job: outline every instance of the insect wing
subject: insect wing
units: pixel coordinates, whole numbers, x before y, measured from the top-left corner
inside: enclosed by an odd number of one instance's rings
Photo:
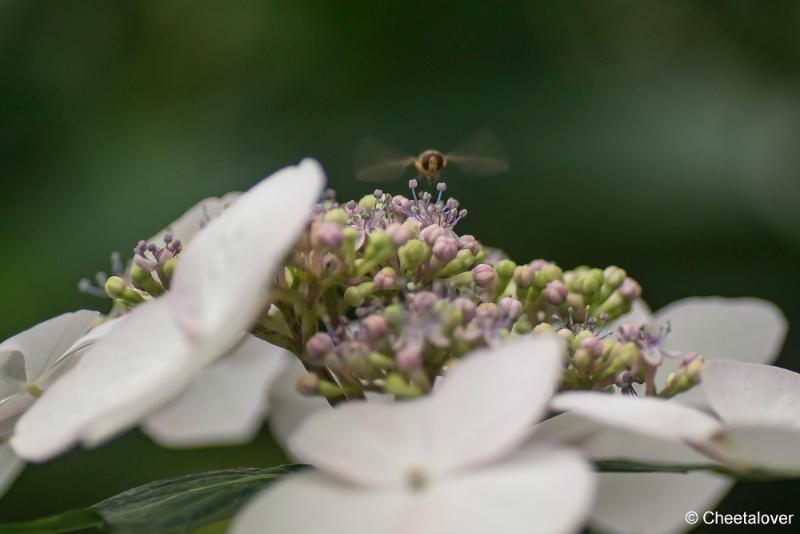
[[[446,155],[447,161],[455,165],[465,173],[480,176],[488,176],[503,173],[509,171],[508,156],[506,150],[497,136],[489,130],[481,130],[471,137],[457,148]]]
[[[356,178],[361,181],[370,182],[380,182],[394,180],[402,176],[407,167],[414,163],[415,158],[373,138],[368,138],[363,140],[356,150],[355,159]]]

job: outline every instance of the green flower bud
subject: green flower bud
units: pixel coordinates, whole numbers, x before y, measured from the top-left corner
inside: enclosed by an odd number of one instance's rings
[[[427,244],[417,239],[412,239],[398,249],[398,255],[401,267],[407,274],[413,273],[420,265],[430,257],[431,251]]]
[[[295,388],[300,395],[309,396],[315,395],[319,390],[319,378],[313,373],[308,372],[304,374],[299,378]]]
[[[457,254],[456,257],[435,273],[435,276],[442,278],[448,277],[460,272],[462,272],[470,268],[474,262],[474,256],[471,251],[464,249],[460,249]]]
[[[364,195],[359,201],[357,205],[361,208],[367,210],[371,210],[375,208],[377,204],[377,200],[374,194]]]
[[[334,383],[326,380],[319,380],[317,389],[318,389],[319,394],[328,399],[335,399],[343,397],[345,394],[344,390]]]
[[[379,262],[384,261],[393,251],[393,245],[390,237],[384,230],[378,230],[369,234],[368,241],[365,249],[364,256],[368,261]]]
[[[162,294],[165,290],[152,276],[150,272],[134,264],[131,268],[131,280],[134,286],[147,292],[152,296],[157,296]]]
[[[334,222],[339,224],[343,226],[347,223],[347,216],[344,210],[340,208],[333,208],[326,212],[323,218],[323,222]]]
[[[615,289],[621,285],[627,276],[626,272],[622,269],[616,266],[608,266],[604,271],[604,277],[607,284],[613,289]]]
[[[378,352],[373,351],[368,354],[367,359],[369,363],[379,369],[385,369],[383,370],[394,369],[395,363],[393,359],[385,355]]]
[[[523,315],[519,317],[512,327],[512,332],[516,334],[527,334],[534,330],[530,321],[527,315],[523,314]]]
[[[590,295],[595,293],[600,290],[604,281],[603,271],[599,269],[591,269],[582,280],[581,288],[581,292],[586,295]]]
[[[403,324],[405,320],[405,311],[400,304],[391,304],[385,308],[384,312],[384,316],[386,319],[395,329],[399,329]]]
[[[423,392],[420,388],[413,384],[408,383],[402,375],[398,373],[391,373],[385,378],[384,387],[385,392],[400,398],[412,398],[420,396]]]
[[[112,276],[107,279],[105,286],[105,290],[109,297],[122,301],[126,306],[130,304],[137,304],[143,302],[144,298],[138,293],[126,285],[124,281],[120,277]]]
[[[517,266],[515,262],[509,259],[504,259],[499,261],[498,261],[495,267],[496,272],[499,278],[504,279],[507,281],[511,279]]]
[[[347,305],[353,307],[357,307],[362,305],[364,301],[364,297],[359,290],[358,286],[351,286],[346,289],[344,295],[344,299]]]

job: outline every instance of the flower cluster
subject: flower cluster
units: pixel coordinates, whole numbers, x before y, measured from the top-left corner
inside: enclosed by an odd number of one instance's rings
[[[435,193],[421,191],[416,180],[409,181],[410,196],[391,195],[379,190],[356,201],[338,203],[334,191],[327,191],[313,208],[305,231],[274,282],[267,310],[252,328],[252,335],[293,352],[308,370],[298,383],[298,390],[307,395],[321,395],[332,402],[364,396],[366,392],[388,393],[402,399],[426,394],[452,361],[477,348],[497,345],[507,338],[555,331],[567,341],[568,351],[562,389],[605,389],[617,386],[625,393],[635,393],[633,383],[645,384],[645,394],[671,396],[687,389],[697,382],[703,358],[685,357],[686,363],[659,393],[652,380],[661,361],[659,343],[665,337],[638,325],[621,325],[613,335],[604,332],[605,325],[627,312],[641,293],[640,285],[617,266],[600,269],[583,266],[565,271],[554,263],[540,259],[519,265],[498,251],[487,251],[473,235],[456,233],[456,224],[468,214],[454,197],[445,198],[446,183],[437,183]],[[127,273],[108,278],[104,284],[107,293],[121,308],[130,308],[169,289],[173,269],[183,246],[167,232],[160,237],[161,243],[140,241]]]

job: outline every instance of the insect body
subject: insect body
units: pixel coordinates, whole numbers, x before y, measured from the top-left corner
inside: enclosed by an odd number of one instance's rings
[[[413,166],[420,177],[426,177],[430,185],[441,180],[441,171],[451,163],[467,174],[485,176],[506,172],[509,168],[504,150],[498,139],[491,132],[484,130],[472,137],[459,148],[447,153],[432,149],[424,150],[417,157],[399,152],[373,139],[366,139],[358,149],[356,156],[356,177],[362,181],[375,182],[390,181],[401,177],[409,167]]]

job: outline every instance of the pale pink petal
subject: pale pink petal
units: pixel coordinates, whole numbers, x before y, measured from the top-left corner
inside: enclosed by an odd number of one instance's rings
[[[596,500],[589,523],[600,532],[619,534],[675,534],[686,531],[690,528],[685,519],[686,512],[695,511],[702,514],[706,510],[713,509],[729,490],[733,483],[731,479],[705,473],[677,474],[661,473],[600,473]]]
[[[145,416],[179,395],[220,352],[213,344],[192,345],[174,321],[166,300],[157,299],[140,305],[117,327],[88,350],[73,369],[57,380],[19,420],[11,443],[19,457],[33,461],[42,461],[62,452],[77,442],[95,445],[135,425]]]
[[[563,344],[557,337],[541,335],[510,341],[498,347],[475,352],[457,364],[433,395],[428,406],[424,432],[428,441],[426,447],[428,460],[442,470],[456,469],[492,460],[510,451],[530,434],[532,425],[542,418],[547,409],[547,403],[556,388],[563,369]]]
[[[537,532],[557,533],[577,531],[589,511],[594,487],[594,477],[588,465],[572,452],[541,452],[441,481],[433,480],[428,487],[413,492],[406,488],[375,490],[364,489],[343,483],[318,472],[301,473],[276,484],[255,498],[234,521],[233,534],[260,532],[323,534],[484,534],[491,532],[510,534]]]
[[[7,442],[0,442],[0,498],[4,494],[17,478],[25,466],[24,462],[15,455],[13,450]]]
[[[318,198],[324,183],[324,175],[318,163],[312,160],[304,160],[300,165],[283,169],[262,181],[240,197],[198,233],[180,257],[167,298],[179,323],[191,337],[199,339],[214,338],[216,342],[231,349],[264,308],[272,285],[272,278],[307,222],[311,206]]]
[[[671,333],[665,338],[665,347],[671,350],[686,352],[692,351],[697,352],[708,358],[728,359],[756,363],[768,363],[777,358],[787,331],[787,322],[779,308],[767,301],[749,298],[696,297],[677,301],[656,312],[656,321],[660,324],[671,323]]]
[[[530,433],[532,425],[543,413],[561,372],[562,342],[553,336],[538,336],[508,343],[496,349],[478,351],[462,360],[429,398],[391,405],[351,402],[335,410],[319,412],[305,421],[289,441],[290,449],[299,458],[345,479],[363,484],[388,486],[404,484],[409,466],[418,466],[432,472],[444,472],[492,460],[510,451]]]
[[[238,444],[249,442],[259,430],[268,409],[267,394],[269,387],[284,367],[283,349],[248,335],[244,341],[229,354],[208,367],[180,396],[146,419],[143,424],[144,431],[160,445],[168,447],[184,447]]]
[[[800,374],[774,366],[719,360],[707,361],[702,373],[705,393],[710,405],[723,421],[729,424],[736,424],[758,426],[766,425],[785,426],[800,429]]]
[[[268,422],[273,436],[277,443],[286,448],[290,436],[304,420],[320,410],[331,410],[331,405],[321,396],[306,396],[298,393],[295,386],[298,380],[306,371],[297,358],[287,352],[284,358],[286,362],[284,370],[274,381],[269,392],[270,413],[268,418]]]
[[[586,391],[584,392],[571,392],[560,394],[553,398],[551,405],[553,409],[561,411],[572,411],[579,415],[616,427],[644,435],[669,439],[696,442],[706,441],[722,430],[722,426],[717,420],[703,412],[678,403],[656,398],[634,397]]]
[[[736,426],[727,429],[725,434],[717,439],[711,446],[710,450],[733,467],[745,469],[760,469],[784,474],[797,476],[800,472],[800,429],[796,428],[753,426]]]
[[[687,474],[653,473],[600,473],[596,502],[592,511],[591,522],[599,531],[613,533],[633,533],[646,532],[656,534],[680,533],[686,529],[685,513],[692,510],[701,512],[712,508],[731,488],[734,481],[730,478],[699,472]],[[709,464],[709,459],[682,443],[669,440],[656,439],[617,429],[605,429],[582,443],[581,449],[594,459],[619,459],[650,463],[677,464]]]
[[[289,534],[412,534],[411,530],[396,530],[395,525],[408,505],[409,495],[404,489],[377,491],[369,491],[341,482],[318,471],[310,471],[294,474],[276,483],[253,498],[235,518],[230,530],[231,534],[247,534],[264,533]]]
[[[693,297],[674,302],[658,311],[656,315],[656,322],[665,327],[668,321],[671,326],[671,331],[664,341],[664,348],[681,353],[696,352],[709,359],[723,359],[757,363],[770,363],[778,357],[787,331],[787,321],[779,308],[767,301],[749,298]],[[677,370],[681,358],[667,358],[659,369],[656,382],[659,388],[663,387],[669,374]],[[703,407],[702,384],[675,398],[681,402]]]
[[[221,212],[232,204],[242,193],[232,192],[220,197],[210,197],[202,200],[196,204],[163,230],[148,240],[148,242],[160,243],[165,234],[170,234],[174,240],[180,240],[184,247],[193,239],[195,235],[213,219],[217,217]]]
[[[0,346],[0,352],[18,352],[24,355],[27,382],[33,383],[52,365],[80,338],[85,334],[91,325],[99,316],[99,312],[85,310],[70,313],[66,313],[45,321],[6,340]]]

